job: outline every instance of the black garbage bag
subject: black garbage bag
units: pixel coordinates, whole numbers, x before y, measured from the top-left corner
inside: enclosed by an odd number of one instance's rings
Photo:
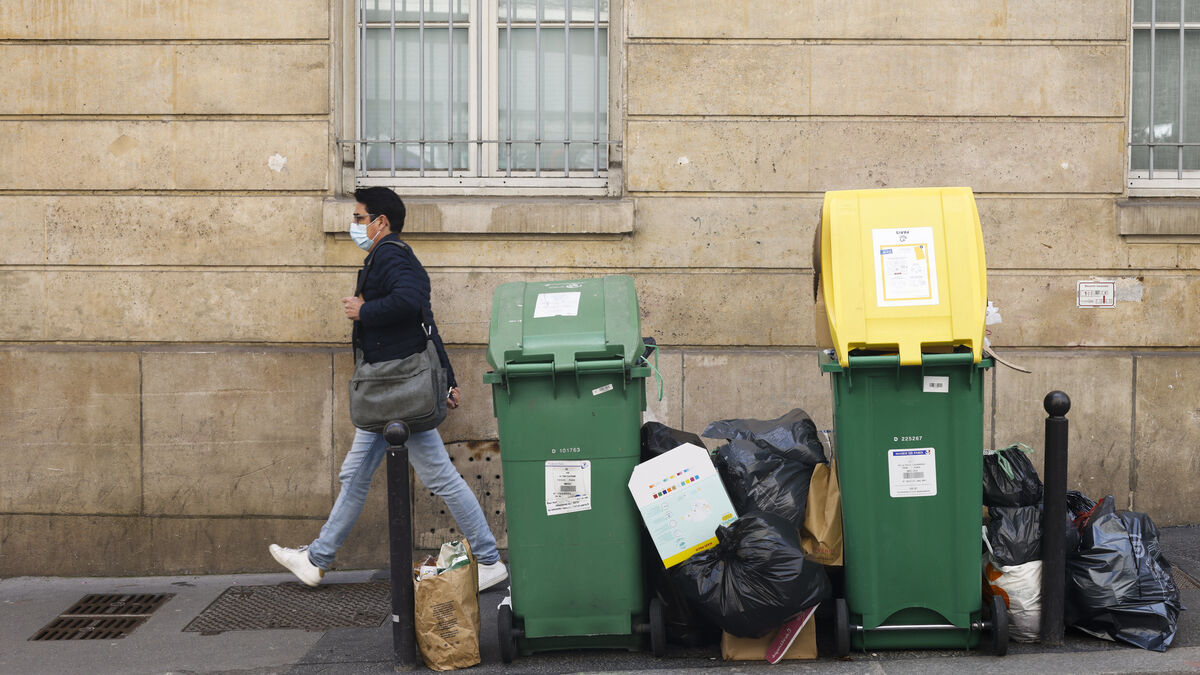
[[[1014,444],[983,456],[983,502],[985,506],[1030,506],[1042,502],[1043,485],[1035,468],[1025,452],[1033,452],[1021,444]]]
[[[831,597],[830,583],[823,566],[806,559],[795,527],[785,520],[769,513],[751,512],[741,516],[731,524],[717,528],[718,546],[696,554],[670,570],[681,592],[710,619],[726,632],[739,637],[759,638],[776,629],[803,610]]]
[[[736,512],[762,511],[783,517],[797,529],[802,528],[806,511],[811,478],[815,464],[794,460],[769,447],[761,447],[760,442],[738,439],[720,447],[715,451],[714,462]]]
[[[1179,592],[1169,572],[1169,563],[1160,550],[1157,528],[1145,513],[1115,511],[1112,495],[1107,495],[1092,511],[1083,525],[1079,550],[1067,554],[1067,579],[1065,617],[1067,624],[1097,637],[1118,641],[1153,651],[1166,651],[1176,634],[1179,613],[1183,608]]]
[[[720,639],[720,629],[691,604],[676,585],[664,565],[648,532],[643,527],[643,567],[652,593],[659,598],[663,605],[667,642],[688,647],[699,647],[714,644]],[[705,444],[699,436],[656,422],[646,422],[641,429],[641,461],[648,461],[685,443],[690,443],[703,448]]]
[[[992,554],[997,563],[1004,566],[1012,566],[1042,559],[1041,548],[1043,513],[1042,504],[1032,506],[1010,507],[988,507],[990,519],[987,525],[988,540],[992,548]],[[1080,538],[1079,532],[1073,521],[1069,506],[1064,524],[1065,532],[1065,549],[1068,553],[1078,549]]]
[[[641,426],[641,461],[647,461],[686,443],[690,443],[702,448],[707,448],[700,436],[692,433],[672,428],[658,422],[647,422]]]
[[[1066,492],[1066,497],[1068,512],[1072,518],[1081,518],[1089,514],[1095,508],[1096,503],[1078,491],[1071,490]]]
[[[699,608],[685,596],[673,579],[671,570],[666,569],[655,553],[654,545],[647,534],[643,549],[649,552],[644,562],[647,579],[652,593],[662,601],[667,642],[687,647],[702,647],[716,644],[720,640],[721,632],[719,627],[705,616]]]
[[[762,511],[783,517],[799,529],[803,524],[812,472],[816,465],[827,461],[814,423],[802,409],[795,409],[775,420],[724,420],[711,423],[703,433],[704,437],[729,439],[729,443],[715,450],[715,463],[735,509],[739,513]]]
[[[758,441],[785,454],[794,456],[797,461],[808,460],[811,465],[826,462],[823,446],[819,438],[815,424],[804,410],[796,408],[778,418],[770,420],[743,419],[721,420],[710,423],[702,434],[703,437],[730,440],[739,439]]]
[[[1042,515],[1041,505],[1016,507],[989,507],[990,520],[987,525],[988,540],[991,545],[993,558],[1002,566],[1014,566],[1041,559]]]

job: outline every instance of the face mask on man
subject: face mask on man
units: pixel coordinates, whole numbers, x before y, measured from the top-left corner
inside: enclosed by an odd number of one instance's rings
[[[368,224],[362,224],[354,222],[350,224],[349,233],[353,241],[362,249],[368,251],[371,249],[374,243],[372,239],[368,237],[367,232]]]

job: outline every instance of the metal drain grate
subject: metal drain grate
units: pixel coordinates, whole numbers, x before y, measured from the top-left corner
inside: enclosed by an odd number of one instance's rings
[[[236,630],[299,629],[318,631],[341,627],[378,627],[390,613],[390,582],[367,582],[363,583],[329,584],[312,588],[296,583],[262,586],[237,586],[229,588],[184,628],[184,632],[198,632],[209,635]]]
[[[1200,582],[1176,566],[1171,565],[1171,573],[1177,587],[1181,590],[1189,589],[1200,590]]]
[[[90,594],[85,596],[31,637],[29,641],[96,640],[122,639],[147,620],[152,613],[175,595],[173,594]]]

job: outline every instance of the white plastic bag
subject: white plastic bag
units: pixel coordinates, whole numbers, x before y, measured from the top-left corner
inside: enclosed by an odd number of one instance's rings
[[[1020,642],[1034,642],[1040,640],[1042,567],[1042,560],[1036,560],[1013,566],[1002,566],[991,556],[991,547],[984,528],[984,541],[989,551],[983,555],[984,593],[986,598],[997,595],[1004,599],[1009,615],[1009,631],[1011,639]]]

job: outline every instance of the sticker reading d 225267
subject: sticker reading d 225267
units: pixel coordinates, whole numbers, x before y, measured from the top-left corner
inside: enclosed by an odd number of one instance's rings
[[[933,447],[922,448],[888,449],[889,486],[891,497],[896,498],[935,496],[937,491],[935,452]]]

